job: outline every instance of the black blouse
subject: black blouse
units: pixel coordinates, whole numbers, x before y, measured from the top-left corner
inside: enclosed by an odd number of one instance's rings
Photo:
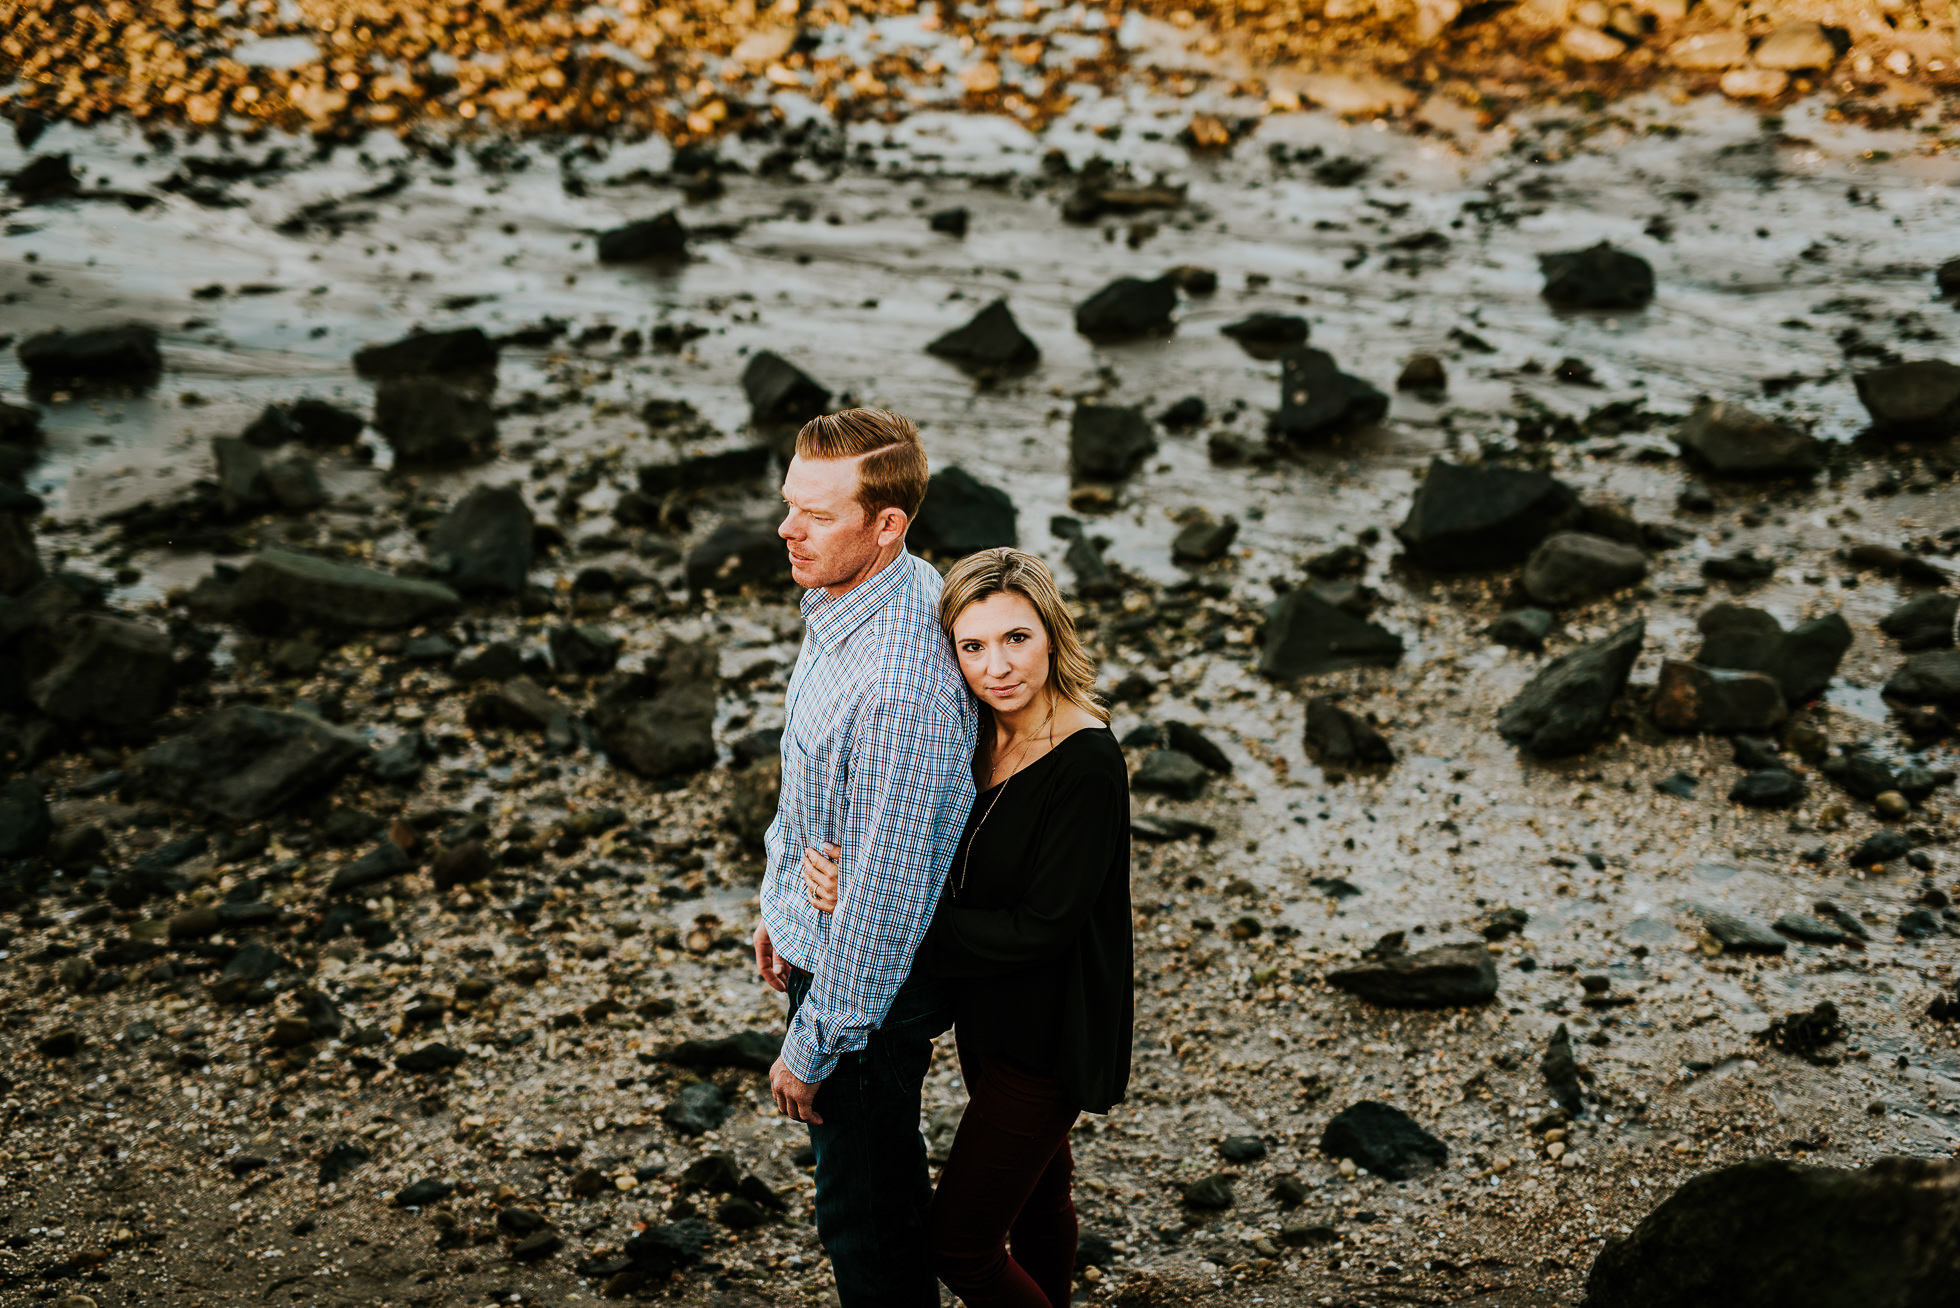
[[[915,963],[930,975],[953,980],[957,1035],[962,1046],[1006,1059],[1039,1074],[1056,1076],[1081,1109],[1103,1113],[1123,1098],[1129,1074],[1133,1017],[1133,954],[1129,867],[1128,773],[1121,749],[1106,727],[1079,730],[1007,781],[978,795],[952,862],[942,899]]]

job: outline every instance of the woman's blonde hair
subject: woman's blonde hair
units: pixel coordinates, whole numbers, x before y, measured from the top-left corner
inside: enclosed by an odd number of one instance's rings
[[[1035,609],[1050,641],[1049,683],[1061,697],[1107,725],[1110,716],[1093,691],[1097,666],[1086,650],[1051,570],[1038,556],[1015,548],[1001,547],[976,552],[958,561],[945,575],[940,610],[941,626],[951,641],[957,619],[968,607],[1000,594],[1015,594],[1027,600]],[[982,732],[983,749],[992,736]]]

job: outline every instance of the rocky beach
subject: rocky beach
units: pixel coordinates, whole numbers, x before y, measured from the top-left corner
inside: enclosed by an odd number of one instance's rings
[[[812,1225],[808,1144],[766,1089],[784,1012],[748,952],[799,613],[775,524],[785,442],[815,412],[877,403],[918,419],[936,473],[911,546],[936,560],[1014,542],[1053,562],[1091,644],[1132,770],[1139,1022],[1129,1101],[1077,1126],[1078,1300],[1108,1304],[1931,1305],[1960,1272],[1960,339],[1952,16],[1908,5],[1382,6],[616,6],[295,4],[253,6],[1,5],[0,382],[0,1301],[92,1305],[826,1304],[836,1300]],[[927,1080],[927,1139],[942,1158],[965,1100],[948,1041]]]

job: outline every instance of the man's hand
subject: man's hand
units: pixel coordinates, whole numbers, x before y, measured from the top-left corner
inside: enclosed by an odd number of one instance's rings
[[[786,992],[788,963],[776,954],[765,925],[758,924],[753,939],[758,970],[765,983],[778,992]]]
[[[793,1120],[822,1125],[823,1118],[814,1110],[814,1102],[821,1083],[805,1083],[788,1070],[780,1056],[770,1069],[770,1082],[773,1096],[780,1112]]]

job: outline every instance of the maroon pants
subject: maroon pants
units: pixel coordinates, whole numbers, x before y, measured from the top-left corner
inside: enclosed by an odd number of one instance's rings
[[[1067,1137],[1079,1111],[1064,1093],[1058,1079],[1030,1074],[1002,1060],[960,1048],[959,1054],[970,1099],[933,1199],[930,1222],[932,1264],[938,1277],[970,1308],[1064,1308],[1069,1303],[1077,1239],[1077,1222],[1071,1195],[1073,1161]]]

